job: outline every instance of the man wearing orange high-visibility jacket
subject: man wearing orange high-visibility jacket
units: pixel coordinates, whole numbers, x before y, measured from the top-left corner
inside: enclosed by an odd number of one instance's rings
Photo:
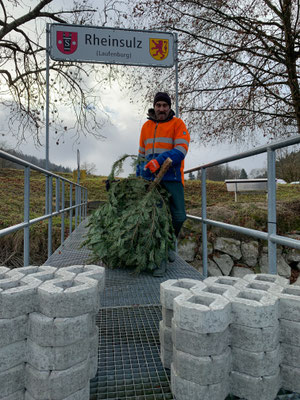
[[[161,185],[165,187],[171,195],[170,200],[170,209],[172,217],[172,221],[176,237],[178,236],[181,228],[186,218],[184,198],[184,177],[183,173],[184,167],[184,159],[188,151],[190,136],[188,131],[183,121],[179,118],[175,117],[175,113],[171,108],[171,100],[168,94],[164,92],[159,92],[154,97],[153,108],[148,110],[148,121],[143,125],[140,136],[139,151],[140,159],[147,159],[144,162],[140,161],[137,167],[137,175],[149,180],[153,180],[164,161],[169,157],[172,161],[172,165],[162,179]],[[153,276],[163,276],[166,269],[166,261],[154,271]],[[169,261],[175,261],[175,255],[169,252]]]

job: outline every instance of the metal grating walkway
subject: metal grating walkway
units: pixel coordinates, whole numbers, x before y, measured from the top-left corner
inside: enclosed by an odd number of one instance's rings
[[[90,400],[161,400],[174,399],[170,387],[170,371],[163,368],[159,355],[160,348],[159,339],[159,322],[162,318],[159,295],[160,283],[166,280],[184,278],[203,279],[202,275],[191,266],[178,257],[170,266],[164,278],[155,278],[150,274],[133,275],[130,270],[116,270],[106,269],[105,287],[101,300],[101,307],[96,322],[99,329],[99,339],[98,368],[96,377],[91,380],[90,389]],[[85,248],[80,248],[86,232],[86,222],[82,222],[77,228],[51,256],[44,265],[60,267],[82,264],[88,264],[91,252]],[[280,392],[276,400],[300,400],[300,395]],[[238,398],[229,396],[228,400]]]

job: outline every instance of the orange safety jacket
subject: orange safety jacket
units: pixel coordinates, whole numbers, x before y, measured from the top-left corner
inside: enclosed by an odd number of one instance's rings
[[[166,181],[178,181],[184,183],[184,176],[183,172],[184,168],[184,159],[188,151],[190,139],[190,135],[184,123],[180,118],[176,118],[173,110],[170,110],[170,114],[166,120],[162,121],[157,120],[155,116],[154,109],[150,109],[148,113],[148,120],[143,126],[141,131],[139,147],[139,162],[137,168],[136,175],[152,181],[155,177],[155,175],[151,173],[149,169],[144,169],[146,163],[153,159],[156,159],[160,166],[169,157],[172,161],[172,165],[162,179]]]

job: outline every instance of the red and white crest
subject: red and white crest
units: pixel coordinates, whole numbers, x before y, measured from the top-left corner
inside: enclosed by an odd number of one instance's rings
[[[77,48],[78,44],[78,36],[77,32],[73,32],[57,31],[56,43],[57,45],[58,50],[64,54],[71,54],[75,52]]]

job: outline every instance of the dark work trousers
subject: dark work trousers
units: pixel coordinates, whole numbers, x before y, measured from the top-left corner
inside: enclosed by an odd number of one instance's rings
[[[178,237],[180,231],[183,224],[187,217],[186,217],[184,197],[184,188],[181,182],[166,181],[162,181],[161,184],[171,195],[170,200],[169,198],[170,209],[172,217],[172,221],[175,232],[176,237]]]

